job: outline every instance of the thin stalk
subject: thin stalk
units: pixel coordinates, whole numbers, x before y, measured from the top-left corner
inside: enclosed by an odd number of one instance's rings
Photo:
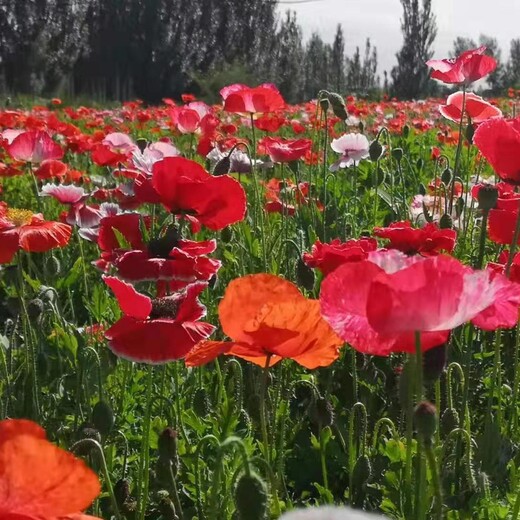
[[[141,447],[139,473],[139,516],[139,520],[144,520],[145,516],[148,499],[149,477],[150,453],[149,445],[151,424],[151,417],[153,397],[153,366],[149,364],[147,382],[146,397],[147,401],[143,429],[143,435]]]
[[[443,516],[443,507],[442,489],[437,462],[432,444],[427,442],[424,447],[425,449],[426,456],[430,470],[435,499],[434,504],[434,515],[435,520],[442,520]]]

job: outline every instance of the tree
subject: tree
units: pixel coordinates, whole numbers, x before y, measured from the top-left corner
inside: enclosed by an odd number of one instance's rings
[[[315,98],[319,91],[323,89],[329,89],[330,68],[332,52],[331,46],[324,43],[320,36],[317,33],[313,33],[306,46],[304,64],[304,71],[305,75],[304,86],[304,95],[305,99],[310,99]]]
[[[428,69],[425,62],[432,58],[432,46],[437,33],[436,22],[432,9],[431,0],[422,0],[421,6],[419,0],[401,0],[403,11],[403,17],[401,21],[401,28],[403,35],[403,46],[397,54],[397,66],[391,70],[392,82],[392,94],[398,97],[406,99],[416,98],[420,95],[427,94],[428,90]]]
[[[331,59],[331,80],[332,86],[336,92],[343,93],[345,89],[345,43],[342,25],[338,24],[332,48]]]
[[[512,39],[510,46],[510,54],[508,62],[505,68],[504,82],[507,87],[520,88],[520,39]]]

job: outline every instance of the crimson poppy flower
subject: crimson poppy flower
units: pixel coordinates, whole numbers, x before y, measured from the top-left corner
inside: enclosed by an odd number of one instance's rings
[[[505,274],[505,267],[508,261],[509,257],[509,251],[507,250],[502,251],[497,260],[497,262],[488,262],[487,268],[498,273]],[[516,253],[513,258],[510,269],[509,274],[509,279],[514,282],[520,283],[520,253]]]
[[[393,222],[387,227],[382,228],[378,227],[374,228],[374,235],[381,238],[388,239],[390,243],[384,247],[398,250],[408,254],[420,254],[424,256],[430,256],[445,252],[451,253],[455,247],[456,243],[456,231],[451,229],[440,229],[438,225],[434,223],[427,223],[423,228],[412,228],[410,221]]]
[[[131,138],[126,134],[119,132],[107,134],[101,142],[95,145],[92,151],[92,159],[94,163],[100,166],[115,166],[128,160],[137,147]]]
[[[464,52],[454,59],[429,60],[425,64],[433,69],[431,77],[448,84],[471,83],[484,77],[496,69],[497,63],[493,57],[484,54],[486,47],[481,45],[481,47]]]
[[[63,178],[66,174],[68,170],[68,166],[61,161],[53,159],[48,159],[43,161],[35,172],[36,177],[41,180],[46,179],[59,178]]]
[[[364,261],[345,264],[337,269],[323,281],[320,297],[323,316],[340,336],[361,352],[385,356],[393,352],[413,352],[415,348],[415,332],[421,332],[421,349],[426,350],[446,342],[451,329],[471,320],[478,326],[486,330],[512,327],[517,323],[520,300],[520,288],[501,275],[494,275],[489,271],[474,271],[453,258],[441,255],[427,258],[407,257],[398,251],[374,252]]]
[[[319,301],[305,298],[294,284],[270,274],[254,274],[235,279],[228,286],[219,307],[219,317],[224,333],[233,340],[229,342],[205,341],[196,346],[185,358],[187,366],[197,366],[208,362],[223,354],[232,355],[245,359],[261,366],[265,366],[269,357],[271,365],[283,358],[289,358],[309,369],[329,365],[338,358],[339,350],[343,342],[321,317]]]
[[[459,123],[462,116],[463,101],[464,99],[464,113],[475,125],[493,117],[498,117],[502,116],[502,111],[497,107],[489,103],[479,96],[470,92],[464,93],[460,91],[450,95],[447,99],[446,105],[441,105],[439,108],[440,113],[449,120]]]
[[[377,241],[373,238],[362,238],[358,240],[353,239],[343,243],[338,238],[329,243],[323,243],[319,240],[313,245],[310,253],[303,253],[303,262],[309,267],[318,269],[325,275],[327,275],[346,262],[356,262],[367,259],[369,252],[377,250]]]
[[[205,102],[192,102],[185,106],[181,107],[175,107],[171,113],[173,121],[179,131],[184,134],[193,133],[201,127],[203,119],[207,116],[211,114],[211,109]]]
[[[302,159],[311,148],[313,142],[309,139],[287,139],[281,138],[265,137],[261,142],[270,158],[274,163],[283,163],[295,161]]]
[[[68,224],[52,221],[45,221],[41,214],[35,214],[30,210],[10,208],[4,203],[0,201],[0,263],[7,263],[11,262],[18,250],[22,249],[29,252],[45,252],[58,247],[64,247],[69,241],[73,229]]]
[[[44,430],[34,422],[26,420],[9,419],[0,421],[0,462],[1,474],[0,497],[0,518],[7,520],[28,520],[32,519],[47,520],[67,519],[74,520],[95,520],[94,517],[81,514],[99,495],[101,490],[99,481],[96,475],[83,461],[48,441]]]
[[[520,118],[511,119],[495,118],[484,122],[476,130],[474,136],[473,141],[482,154],[488,161],[501,179],[512,184],[520,184],[520,155],[518,152],[520,149]]]
[[[182,358],[198,342],[210,336],[216,328],[212,324],[198,321],[206,315],[206,309],[197,298],[207,286],[206,282],[189,285],[185,292],[154,299],[137,292],[133,286],[115,277],[103,276],[103,280],[113,290],[124,316],[105,332],[105,336],[109,341],[109,346],[116,355],[134,361],[153,364],[163,363]]]
[[[8,152],[13,159],[21,161],[35,163],[39,164],[46,160],[58,160],[62,158],[64,154],[63,150],[49,135],[46,131],[40,130],[32,130],[22,133],[15,137],[8,147]]]
[[[488,235],[489,239],[498,244],[510,245],[513,240],[516,224],[518,217],[518,209],[515,211],[504,209],[491,209],[489,213],[488,222]],[[515,200],[517,207],[520,202],[520,200]],[[517,243],[520,244],[520,238]]]
[[[193,161],[178,157],[169,157],[153,164],[152,186],[162,204],[170,211],[175,214],[181,214],[186,213],[195,217],[202,224],[212,230],[219,230],[244,219],[246,208],[246,198],[244,190],[239,182],[228,175],[215,177],[211,175],[200,165]],[[140,192],[136,191],[138,197]]]
[[[253,88],[247,86],[242,84],[235,84],[222,88],[220,93],[224,101],[224,110],[230,112],[245,113],[264,113],[273,112],[285,108],[285,102],[277,88],[272,84],[263,84]]]

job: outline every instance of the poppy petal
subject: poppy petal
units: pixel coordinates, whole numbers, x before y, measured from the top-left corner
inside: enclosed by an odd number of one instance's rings
[[[124,314],[130,317],[141,319],[145,319],[150,315],[152,308],[152,303],[150,298],[145,295],[138,293],[133,286],[115,277],[104,276],[102,277],[106,284],[110,287],[117,299],[120,307]]]

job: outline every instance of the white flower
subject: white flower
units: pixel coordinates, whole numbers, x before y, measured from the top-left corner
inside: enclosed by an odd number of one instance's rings
[[[378,520],[376,519],[382,520],[383,516],[374,515],[360,511],[358,511],[345,507],[338,507],[324,506],[326,507],[311,508],[296,510],[287,513],[281,516],[280,520]]]
[[[369,157],[369,141],[363,134],[355,133],[350,133],[344,135],[337,139],[332,140],[331,147],[335,152],[342,154],[339,160],[330,166],[330,171],[337,171],[339,168],[343,168],[358,164],[363,159]]]

